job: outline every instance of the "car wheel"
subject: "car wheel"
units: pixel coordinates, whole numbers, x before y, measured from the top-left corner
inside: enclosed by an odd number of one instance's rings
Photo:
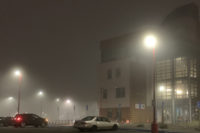
[[[92,126],[91,131],[97,131],[97,126],[93,125],[95,126]]]
[[[48,125],[44,122],[42,122],[41,125],[42,128],[46,127]]]
[[[16,124],[15,123],[14,127],[17,128],[20,126]]]
[[[117,125],[113,125],[112,130],[118,130],[118,126]]]
[[[26,123],[24,122],[23,121],[20,125],[20,127],[25,128],[26,127]]]

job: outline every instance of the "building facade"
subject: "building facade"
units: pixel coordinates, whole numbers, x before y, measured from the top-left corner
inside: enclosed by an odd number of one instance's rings
[[[179,122],[188,122],[199,118],[199,110],[197,104],[200,99],[200,74],[200,57],[199,28],[198,7],[192,3],[176,9],[166,17],[166,18],[160,26],[161,31],[160,34],[162,42],[156,50],[156,87],[157,109],[157,116],[158,122],[172,123]],[[98,78],[99,84],[99,99],[100,115],[106,116],[113,120],[117,120],[123,122],[143,123],[152,121],[152,61],[151,54],[141,49],[142,44],[138,41],[145,30],[141,30],[134,33],[102,41],[101,44],[101,63],[98,70],[99,74]]]
[[[113,120],[117,120],[121,122],[133,122],[133,121],[138,123],[149,122],[152,120],[151,112],[152,112],[151,104],[152,103],[148,104],[147,96],[147,88],[148,83],[147,72],[147,67],[146,63],[143,59],[138,57],[136,50],[136,46],[132,46],[132,35],[125,35],[127,36],[117,37],[112,39],[101,41],[101,63],[99,66],[99,89],[100,99],[99,103],[100,109],[100,115],[106,116]]]
[[[192,3],[176,9],[175,11],[168,15],[162,24],[162,26],[166,33],[164,34],[167,36],[165,46],[165,52],[160,53],[159,52],[157,56],[158,60],[156,66],[156,77],[157,97],[158,101],[157,105],[158,111],[158,117],[159,121],[170,123],[183,122],[187,122],[198,119],[198,110],[197,103],[200,99],[199,86],[199,78],[200,62],[199,58],[200,54],[199,45],[200,45],[199,40],[200,35],[199,32],[199,20],[198,7]]]

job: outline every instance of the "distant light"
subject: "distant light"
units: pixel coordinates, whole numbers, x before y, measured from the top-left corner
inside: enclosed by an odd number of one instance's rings
[[[16,76],[20,76],[21,74],[22,73],[18,70],[16,70],[15,73]]]
[[[169,92],[173,91],[170,89],[165,90],[168,92]]]
[[[8,97],[8,100],[13,100],[15,98],[11,97]]]
[[[38,93],[39,96],[42,96],[43,94],[42,90],[41,92],[40,90]]]
[[[153,35],[149,35],[145,37],[144,42],[147,48],[155,48],[157,41],[156,37]]]
[[[72,103],[71,102],[71,100],[67,99],[66,102],[68,104]]]
[[[61,100],[58,98],[57,97],[56,102],[59,102]]]
[[[179,96],[180,95],[184,92],[181,90],[176,90],[176,92]]]
[[[159,89],[160,92],[162,92],[166,89],[165,88],[164,86],[160,86]]]

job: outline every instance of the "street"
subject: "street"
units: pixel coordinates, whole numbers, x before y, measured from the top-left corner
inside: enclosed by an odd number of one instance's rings
[[[57,127],[41,128],[35,128],[31,127],[21,128],[5,127],[5,128],[3,127],[1,128],[0,129],[0,133],[79,133],[79,130],[74,129],[71,127]],[[106,130],[108,131],[104,130],[106,131],[96,131],[99,133],[125,133],[129,132],[140,133],[138,132],[133,130],[120,130],[116,131]],[[144,132],[139,132],[141,133],[146,133]],[[88,132],[83,132],[86,133]],[[90,133],[92,133],[91,131]]]

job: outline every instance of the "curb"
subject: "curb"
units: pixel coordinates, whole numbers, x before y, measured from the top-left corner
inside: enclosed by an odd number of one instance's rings
[[[118,130],[132,130],[140,132],[151,132],[151,130],[147,129],[140,129],[134,128],[136,129],[132,128],[130,128],[124,129],[126,128],[121,128]],[[162,133],[182,133],[180,132],[166,131],[161,130],[157,132]]]

